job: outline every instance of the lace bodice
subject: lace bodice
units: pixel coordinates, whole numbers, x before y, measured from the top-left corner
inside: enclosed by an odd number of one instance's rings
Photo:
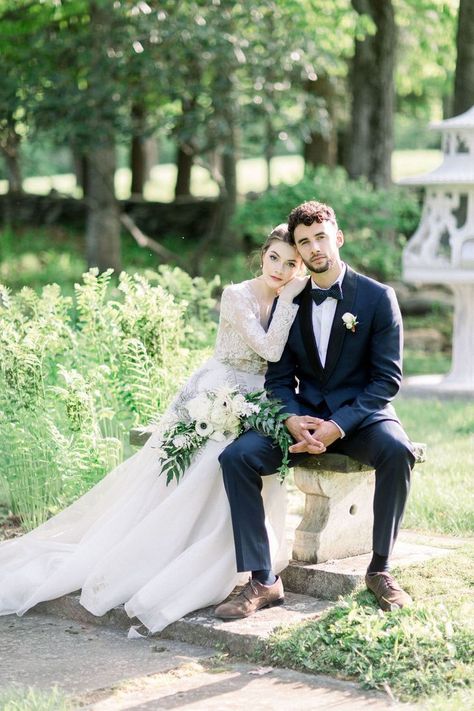
[[[251,373],[265,373],[267,361],[277,362],[281,356],[292,324],[299,308],[296,304],[278,301],[269,327],[266,332],[260,322],[259,303],[248,280],[239,284],[228,286],[223,290],[220,312],[220,319],[214,355],[216,359],[236,369]]]

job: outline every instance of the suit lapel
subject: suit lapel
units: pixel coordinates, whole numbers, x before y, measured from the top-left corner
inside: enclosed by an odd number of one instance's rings
[[[303,291],[300,307],[300,322],[304,346],[310,363],[320,378],[323,376],[323,370],[316,344],[313,326],[312,313],[313,300],[311,294],[311,280],[308,280],[308,284]]]
[[[342,283],[343,299],[338,302],[335,313],[331,330],[328,346],[323,374],[324,380],[329,378],[335,366],[340,355],[347,329],[342,320],[342,315],[347,312],[352,312],[357,288],[357,275],[350,267],[346,266],[346,273]]]

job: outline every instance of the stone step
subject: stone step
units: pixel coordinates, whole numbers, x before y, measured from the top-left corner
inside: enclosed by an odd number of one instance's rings
[[[207,646],[222,646],[232,653],[240,655],[252,654],[278,627],[294,625],[312,619],[316,619],[333,606],[338,597],[349,593],[359,586],[363,586],[365,573],[370,559],[370,553],[359,556],[317,564],[307,564],[294,561],[281,573],[285,589],[285,605],[260,611],[247,619],[228,621],[219,620],[213,616],[213,607],[197,610],[174,623],[155,636],[177,641]],[[136,621],[129,618],[121,605],[99,617],[91,614],[79,602],[80,597],[77,592],[57,599],[41,603],[34,608],[34,612],[51,615],[81,623],[106,626],[127,632]],[[462,540],[449,537],[439,537],[433,540],[420,534],[403,531],[395,546],[392,558],[393,567],[402,567],[427,561],[435,557],[448,555],[453,549],[462,545]]]
[[[313,597],[289,592],[285,594],[285,605],[262,610],[249,618],[241,620],[223,621],[213,617],[213,607],[198,610],[170,625],[165,630],[153,636],[204,646],[221,647],[234,654],[249,655],[256,651],[259,645],[267,639],[277,627],[294,625],[320,616],[334,604],[330,601],[317,599]],[[47,614],[82,623],[106,626],[127,631],[136,621],[128,617],[122,605],[100,617],[94,616],[80,605],[79,594],[75,593],[53,600],[41,603],[34,608],[35,613]]]
[[[313,564],[291,561],[288,567],[281,574],[285,589],[291,591],[297,591],[302,594],[330,600],[337,600],[339,596],[348,594],[358,587],[364,585],[365,574],[371,558],[371,553],[335,560],[330,560],[323,563]],[[447,555],[451,552],[449,548],[401,540],[402,535],[395,545],[391,561],[392,568],[403,567],[428,561],[433,558]]]

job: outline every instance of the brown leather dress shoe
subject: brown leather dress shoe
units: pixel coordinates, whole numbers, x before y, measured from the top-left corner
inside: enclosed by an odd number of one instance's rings
[[[368,589],[374,594],[381,608],[386,611],[390,611],[402,608],[413,604],[412,598],[405,592],[388,572],[381,572],[372,574],[367,573],[365,577],[365,581]]]
[[[284,604],[284,592],[281,578],[277,576],[277,579],[273,585],[269,586],[263,585],[255,580],[249,579],[248,583],[238,595],[230,600],[219,605],[215,610],[215,616],[225,620],[245,618],[249,616],[258,610],[264,608]]]

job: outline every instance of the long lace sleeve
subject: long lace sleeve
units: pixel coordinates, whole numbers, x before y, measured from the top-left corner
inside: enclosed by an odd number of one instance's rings
[[[264,360],[275,362],[280,359],[292,325],[298,310],[298,305],[278,300],[269,328],[266,332],[261,325],[258,316],[258,304],[247,288],[245,291],[238,285],[228,287],[223,291],[221,303],[221,319],[231,325],[232,329],[239,335],[243,342]]]

